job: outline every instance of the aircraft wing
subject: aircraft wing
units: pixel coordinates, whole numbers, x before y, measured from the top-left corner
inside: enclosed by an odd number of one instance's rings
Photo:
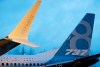
[[[10,34],[6,37],[2,39],[0,39],[0,55],[2,55],[9,51],[17,46],[21,44],[24,44],[28,46],[35,47],[40,47],[28,41],[28,34],[30,30],[32,23],[38,11],[39,7],[41,3],[41,0],[38,0],[35,4],[30,10],[24,17],[20,22]]]
[[[6,53],[10,50],[14,48],[19,45],[21,44],[16,42],[15,42],[8,39],[7,39],[3,38],[5,39],[0,39],[0,56]]]

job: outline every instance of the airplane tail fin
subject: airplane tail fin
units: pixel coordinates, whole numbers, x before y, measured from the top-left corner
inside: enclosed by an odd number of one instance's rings
[[[35,4],[27,14],[25,17],[24,15],[24,17],[21,21],[16,27],[13,31],[14,32],[10,32],[12,33],[8,35],[9,38],[16,42],[22,43],[23,45],[24,41],[23,43],[22,40],[23,40],[27,41],[26,45],[27,44],[32,46],[32,44],[28,42],[28,35],[30,28],[35,17],[37,12],[38,12],[39,7],[41,3],[41,0],[38,0]],[[17,40],[16,41],[16,39],[17,39]],[[37,46],[35,46],[35,47],[36,47]],[[21,40],[21,41],[20,41],[20,40]],[[34,46],[33,46],[33,47],[34,47]]]
[[[52,59],[54,59],[58,57],[59,58],[60,56],[60,60],[63,60],[61,61],[66,60],[64,61],[69,60],[70,61],[71,60],[79,57],[88,56],[89,55],[90,47],[92,36],[94,21],[95,15],[90,13],[87,13],[83,19],[81,21],[72,32],[67,39],[60,48],[51,60],[50,63],[52,60],[53,63]]]
[[[56,54],[57,55],[61,56],[64,55],[72,55],[85,56],[89,54],[91,41],[92,37],[93,28],[95,15],[90,13],[87,13],[83,19],[81,21],[72,32],[67,39],[63,44]]]

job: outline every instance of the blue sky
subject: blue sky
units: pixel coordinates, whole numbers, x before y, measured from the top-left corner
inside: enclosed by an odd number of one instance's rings
[[[96,14],[94,28],[93,36],[92,40],[91,49],[91,54],[95,54],[100,52],[100,43],[99,45],[100,37],[99,38],[100,30],[100,4],[99,0],[42,0],[42,3],[39,10],[37,15],[36,16],[33,24],[29,33],[29,40],[37,44],[42,47],[35,49],[37,48],[26,47],[28,46],[22,45],[21,45],[7,53],[10,54],[21,54],[23,50],[27,54],[34,54],[39,53],[45,51],[52,50],[52,49],[60,47],[61,45],[72,31],[79,22],[83,17],[86,13],[94,13]],[[20,21],[23,17],[29,10],[34,4],[37,1],[35,0],[0,0],[0,38],[2,38],[8,35]],[[34,53],[30,53],[31,50]],[[19,49],[19,52],[15,52],[18,51]]]

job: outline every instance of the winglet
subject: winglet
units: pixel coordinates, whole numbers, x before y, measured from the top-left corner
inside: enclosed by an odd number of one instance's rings
[[[28,34],[30,30],[30,28],[35,17],[38,11],[39,7],[41,3],[41,0],[38,0],[28,13],[27,13],[21,21],[16,27],[13,31],[14,32],[10,32],[12,33],[8,35],[9,39],[10,39],[16,42],[16,38],[17,39],[21,40],[20,39],[28,41]],[[20,41],[17,41],[18,42],[20,43]],[[35,45],[34,47],[36,47]],[[29,44],[28,43],[28,45],[29,45]]]
[[[21,21],[16,27],[10,35],[9,33],[9,38],[15,38],[24,39],[28,39],[28,34],[33,21],[35,17],[37,12],[38,12],[39,7],[41,3],[40,1],[37,1],[33,7],[31,9],[26,15],[25,17],[24,15],[24,17]]]

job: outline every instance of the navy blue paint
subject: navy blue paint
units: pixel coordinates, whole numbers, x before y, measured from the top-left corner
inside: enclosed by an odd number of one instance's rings
[[[88,42],[84,39],[80,39],[76,41],[76,47],[81,50],[81,49],[85,49],[84,50],[89,48],[89,46]],[[84,46],[85,46],[85,47],[84,48]]]
[[[87,30],[86,29],[84,25],[80,24],[76,27],[76,32],[78,32],[80,34],[85,34]]]

